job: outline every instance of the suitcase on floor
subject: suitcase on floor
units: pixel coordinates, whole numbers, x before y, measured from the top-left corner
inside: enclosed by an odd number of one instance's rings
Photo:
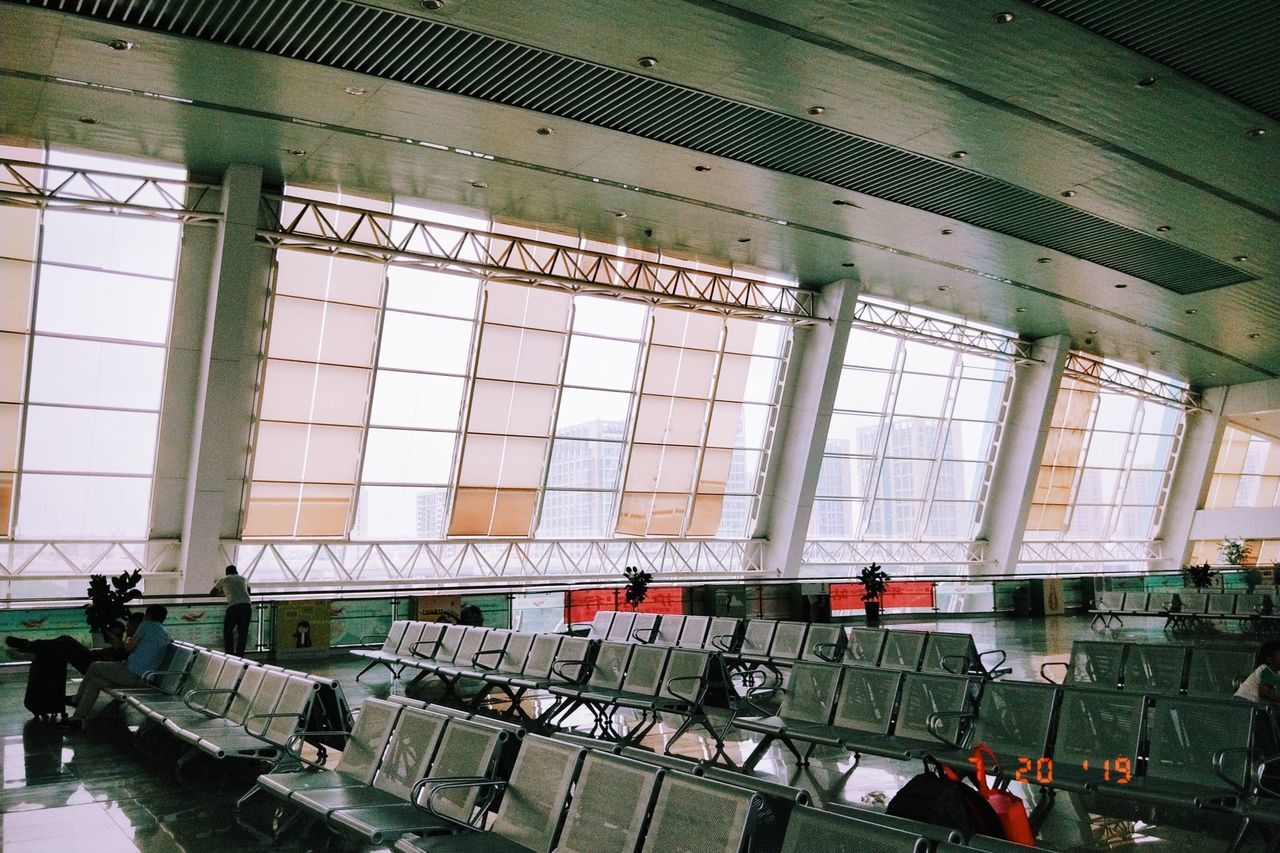
[[[66,713],[65,701],[67,684],[67,663],[65,657],[61,655],[42,656],[37,654],[30,667],[24,698],[25,708],[38,718],[52,718]]]

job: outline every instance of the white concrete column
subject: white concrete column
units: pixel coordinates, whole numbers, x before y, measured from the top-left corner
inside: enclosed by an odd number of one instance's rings
[[[222,576],[224,565],[218,550],[219,539],[238,536],[266,300],[269,286],[271,251],[255,241],[261,185],[260,168],[233,164],[224,175],[221,209],[224,217],[212,253],[212,272],[203,316],[197,378],[192,396],[190,453],[182,518],[181,593],[207,593],[216,578]]]
[[[988,494],[983,518],[977,538],[987,542],[987,565],[973,574],[1010,574],[1015,572],[1059,385],[1070,347],[1070,339],[1064,334],[1036,341],[1032,353],[1039,363],[1018,364],[1015,368],[1014,386]]]
[[[1212,472],[1226,423],[1222,413],[1227,394],[1226,386],[1206,390],[1201,396],[1205,411],[1188,413],[1178,458],[1173,473],[1160,525],[1155,538],[1162,542],[1164,556],[1155,570],[1176,570],[1189,560],[1193,521],[1207,494]]]
[[[832,322],[796,330],[773,441],[770,461],[755,536],[768,539],[761,558],[764,571],[794,578],[798,573],[844,356],[861,283],[855,277],[831,283],[821,291],[817,313]]]

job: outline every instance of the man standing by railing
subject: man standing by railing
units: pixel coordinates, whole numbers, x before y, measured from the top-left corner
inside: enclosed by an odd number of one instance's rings
[[[211,594],[223,593],[227,602],[223,628],[224,650],[229,654],[243,655],[246,647],[251,615],[251,603],[249,587],[245,578],[239,575],[236,565],[228,565],[225,570],[225,576],[217,580],[211,590]]]

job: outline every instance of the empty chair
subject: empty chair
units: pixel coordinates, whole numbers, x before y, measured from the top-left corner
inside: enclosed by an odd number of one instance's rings
[[[1150,594],[1144,591],[1142,592],[1129,592],[1125,593],[1123,607],[1125,613],[1132,614],[1139,614],[1147,612]]]
[[[590,682],[576,696],[577,704],[590,708],[596,719],[593,733],[603,737],[631,742],[640,738],[657,722],[656,714],[649,714],[653,701],[663,685],[663,676],[671,650],[660,646],[634,646],[626,665],[626,671],[621,683],[616,689],[596,690]],[[613,712],[623,701],[629,701],[628,707],[640,707],[644,712],[640,722],[629,731],[620,732],[613,727]]]
[[[410,622],[406,620],[397,620],[392,622],[384,641],[376,648],[369,648],[353,649],[351,654],[366,658],[369,662],[356,677],[356,681],[370,669],[379,664],[386,665],[388,661],[394,658],[398,647]],[[365,637],[365,641],[372,642],[376,639],[372,637]]]
[[[806,647],[806,638],[809,628],[808,623],[783,621],[776,623],[773,639],[768,654],[770,660],[781,662],[799,660]]]
[[[930,846],[923,836],[869,820],[856,819],[845,812],[838,814],[804,806],[797,806],[791,813],[781,851],[785,853],[838,853],[868,850],[878,853],[926,853]]]
[[[995,766],[985,767],[990,773],[1019,781],[1034,780],[1037,765],[1042,772],[1047,766],[1041,759],[1052,759],[1053,727],[1060,699],[1059,688],[1050,684],[1014,681],[996,681],[985,686],[979,709],[964,716],[968,724],[963,741],[948,741],[953,748],[940,747],[930,751],[930,755],[943,764],[958,768],[970,769],[969,759],[974,745],[985,743],[996,757]],[[943,726],[953,721],[950,715],[936,714],[927,723],[940,741],[944,741]]]
[[[1181,692],[1185,683],[1187,666],[1191,648],[1183,646],[1158,644],[1135,644],[1129,645],[1125,659],[1122,680],[1123,689],[1127,691],[1159,693],[1173,695]]]
[[[639,847],[646,825],[646,819],[654,807],[654,798],[664,773],[661,768],[631,758],[592,751],[584,758],[572,801],[566,815],[557,850],[568,851],[600,850],[621,853],[634,853]]]
[[[741,642],[736,651],[736,656],[743,659],[762,660],[768,659],[769,653],[778,624],[775,620],[753,619],[748,621],[744,630]]]
[[[847,641],[847,636],[842,626],[836,625],[815,624],[810,626],[804,645],[804,650],[799,659],[807,661],[815,661],[838,662],[842,659]]]
[[[1109,627],[1113,624],[1122,624],[1118,614],[1124,611],[1125,592],[1115,591],[1105,591],[1098,593],[1093,618],[1090,623],[1091,627],[1099,622],[1105,627]]]
[[[1237,615],[1246,616],[1262,615],[1270,612],[1270,600],[1267,595],[1259,593],[1241,593],[1236,595],[1236,600],[1234,613]]]
[[[938,734],[950,742],[955,742],[963,735],[967,713],[972,710],[971,689],[974,683],[969,677],[906,672],[903,676],[900,698],[892,735],[886,738],[844,743],[845,747],[855,752],[905,759],[928,754],[936,748]],[[933,723],[936,716],[944,720],[940,727]]]
[[[629,641],[646,644],[652,644],[657,638],[659,615],[650,613],[636,613],[629,636]]]
[[[602,640],[607,638],[614,618],[614,612],[601,610],[596,612],[590,624],[590,626],[586,635],[588,639],[593,639]]]
[[[1157,591],[1149,594],[1147,599],[1146,612],[1154,614],[1166,614],[1173,610],[1177,602],[1177,597],[1175,593],[1169,592],[1161,592]]]
[[[1179,605],[1178,612],[1184,614],[1206,614],[1209,593],[1190,591],[1181,591],[1176,594]]]
[[[752,690],[747,695],[748,702],[767,693],[782,692],[783,698],[777,714],[769,715],[757,706],[751,705],[761,715],[754,717],[735,717],[730,723],[737,729],[764,735],[742,765],[743,770],[749,772],[758,764],[774,741],[780,741],[793,755],[800,766],[806,764],[814,746],[820,744],[838,746],[839,742],[832,734],[829,726],[844,669],[832,664],[798,662],[794,665],[786,688],[776,687]],[[803,754],[798,747],[797,741],[807,745]]]
[[[708,631],[711,621],[709,617],[701,616],[685,616],[677,643],[681,648],[700,649],[705,647]]]
[[[632,641],[632,631],[636,618],[637,613],[620,611],[614,614],[614,618],[606,639],[611,642],[626,643]]]
[[[882,668],[910,671],[919,671],[929,632],[901,630],[888,630],[886,634],[880,660],[878,665]]]
[[[931,632],[926,641],[920,670],[926,672],[979,675],[986,678],[996,678],[1009,673],[1009,669],[1001,669],[1006,657],[1004,650],[994,649],[979,654],[971,634],[951,632]],[[987,657],[994,658],[989,664],[983,660]]]
[[[848,628],[846,646],[843,659],[845,663],[867,666],[878,666],[888,631],[883,629],[856,627]]]
[[[832,721],[832,734],[844,748],[857,752],[860,744],[878,741],[890,735],[904,674],[900,671],[865,667],[848,667],[842,682]]]
[[[610,695],[620,689],[626,672],[628,662],[635,646],[631,643],[607,641],[600,644],[586,681],[580,684],[572,679],[573,674],[579,671],[579,667],[575,665],[562,669],[559,663],[551,669],[554,674],[561,676],[560,683],[548,685],[547,689],[556,697],[556,702],[540,717],[540,722],[549,725],[556,724],[587,702],[582,695],[587,694],[593,696]],[[596,726],[605,725],[596,714]]]
[[[759,795],[738,787],[677,772],[669,772],[663,778],[641,850],[645,853],[737,853],[747,847],[754,832],[754,816],[761,810]]]
[[[680,645],[680,637],[685,625],[685,617],[677,615],[662,615],[656,627],[652,641],[656,645],[672,647]]]
[[[1063,695],[1053,755],[1052,787],[1075,791],[1119,787],[1130,783],[1138,771],[1138,756],[1142,738],[1147,698],[1141,695],[1114,691],[1065,687]]]
[[[1206,613],[1218,615],[1232,615],[1235,611],[1236,596],[1234,593],[1219,592],[1206,594]]]
[[[1187,679],[1186,695],[1210,698],[1230,698],[1255,668],[1255,651],[1251,649],[1194,647],[1192,650]]]
[[[560,829],[566,802],[586,750],[572,744],[537,736],[524,738],[507,782],[474,781],[478,788],[502,789],[502,801],[491,826],[484,832],[475,831],[447,838],[448,851],[492,850],[500,839],[502,850],[535,853],[550,853]],[[432,850],[437,841],[433,835],[421,838],[402,840],[395,849],[409,853]]]
[[[706,635],[704,648],[713,649],[724,652],[735,652],[740,649],[745,632],[745,627],[742,620],[735,617],[714,617],[710,621]]]
[[[1119,642],[1089,641],[1074,641],[1068,662],[1049,662],[1041,665],[1041,674],[1046,680],[1053,681],[1048,672],[1050,668],[1065,667],[1065,673],[1060,683],[1068,685],[1091,685],[1109,689],[1118,687],[1122,676],[1127,645]]]

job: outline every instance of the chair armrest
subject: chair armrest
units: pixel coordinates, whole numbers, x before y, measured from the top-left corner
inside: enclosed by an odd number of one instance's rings
[[[724,634],[711,637],[709,641],[718,651],[727,652],[731,651],[733,643],[734,635],[728,634]]]
[[[359,645],[371,647],[381,647],[386,640],[386,635],[371,634],[363,635],[359,638]]]
[[[1007,659],[1007,652],[1002,649],[992,649],[987,651],[978,653],[979,663],[985,671],[987,677],[991,679],[995,679],[1011,673],[1011,668],[1002,668]],[[989,666],[982,662],[983,657],[996,654],[1000,656],[998,661]]]
[[[970,657],[966,654],[954,654],[952,655],[943,655],[940,661],[941,666],[946,672],[956,675],[963,675],[967,674],[971,664]],[[958,669],[953,669],[948,663],[948,661],[960,661],[962,666]]]
[[[761,716],[770,716],[770,712],[756,703],[756,700],[764,696],[765,694],[774,695],[787,692],[786,689],[777,684],[767,686],[763,685],[749,688],[742,698],[741,703],[746,705],[756,712]]]
[[[738,679],[742,681],[742,686],[746,691],[765,684],[764,680],[767,675],[772,677],[773,681],[772,687],[779,687],[782,683],[782,675],[778,670],[769,671],[758,669],[742,670],[727,673],[727,679],[731,683]],[[758,685],[756,679],[761,679]]]
[[[280,713],[265,713],[250,715],[245,719],[244,728],[250,734],[256,737],[263,737],[268,726],[264,726],[261,732],[255,732],[249,727],[250,720],[281,718],[292,717],[296,719],[301,719],[304,713],[300,713],[278,712]]]
[[[415,657],[430,659],[434,657],[434,650],[431,654],[426,654],[419,651],[419,647],[429,644],[435,647],[439,647],[439,639],[435,640],[420,640],[411,644],[410,649],[410,654]]]
[[[480,661],[480,657],[496,655],[500,657],[504,652],[504,650],[498,649],[491,649],[487,650],[482,650],[475,653],[472,658],[472,667],[484,671],[492,671],[496,669],[496,664],[490,665],[486,665]]]
[[[142,675],[143,681],[151,682],[153,678],[158,678],[170,675],[185,675],[187,670],[154,670],[146,672]]]
[[[658,630],[658,626],[656,625],[650,628],[638,628],[632,631],[631,636],[632,640],[641,644],[652,644],[657,636]],[[648,639],[641,637],[641,634],[648,634]]]
[[[814,654],[821,660],[834,663],[839,662],[844,655],[840,643],[817,643],[812,648]],[[837,649],[841,654],[836,654]],[[829,652],[823,650],[832,650]]]
[[[1257,751],[1251,747],[1226,748],[1215,753],[1213,759],[1215,775],[1223,781],[1235,788],[1239,793],[1248,795],[1248,788],[1240,785],[1236,780],[1229,777],[1225,766],[1227,757],[1232,754],[1244,754],[1246,763],[1253,763],[1257,755]],[[1267,791],[1262,782],[1263,771],[1270,759],[1259,761],[1255,769],[1256,785],[1259,790]],[[1274,792],[1268,792],[1275,796]]]
[[[551,672],[558,676],[567,682],[576,683],[590,676],[592,666],[587,664],[585,660],[565,660],[555,659],[550,668]],[[578,674],[574,677],[570,677],[562,668],[576,665],[579,669]]]
[[[701,706],[708,687],[707,679],[703,676],[699,675],[687,675],[685,676],[675,676],[667,679],[665,683],[665,690],[677,696],[681,696],[671,687],[675,682],[693,681],[698,683],[698,687],[693,698],[680,697],[697,706]]]
[[[439,779],[425,778],[418,781],[412,788],[410,799],[412,803],[436,817],[454,823],[458,821],[439,812],[433,804],[434,798],[443,791],[465,788],[485,788],[488,793],[482,806],[474,811],[474,815],[465,825],[474,829],[476,820],[485,813],[496,794],[507,786],[507,781],[489,779],[485,777],[456,777],[447,779]],[[430,786],[430,790],[425,803],[420,803],[423,791]]]
[[[1045,680],[1055,684],[1062,684],[1062,681],[1056,681],[1049,676],[1046,672],[1047,667],[1059,666],[1063,667],[1065,681],[1065,675],[1069,668],[1069,663],[1060,661],[1050,661],[1041,665],[1040,670],[1040,674]]]
[[[978,715],[972,711],[946,711],[932,713],[927,719],[926,726],[931,736],[943,743],[955,749],[964,749],[961,743],[950,740],[942,735],[940,731],[942,725],[945,720],[954,718],[971,719]],[[992,772],[998,774],[999,770],[998,764]]]
[[[211,718],[222,716],[211,712],[208,708],[191,704],[194,696],[208,696],[234,694],[238,691],[234,689],[217,689],[209,688],[207,689],[194,689],[188,692],[182,697],[184,703],[189,709],[206,715]]]
[[[303,756],[302,751],[298,746],[302,740],[308,737],[329,736],[337,735],[350,736],[353,732],[340,730],[321,730],[317,731],[302,731],[293,733],[285,744],[285,749],[303,764],[315,770],[325,770],[325,759],[318,763]]]

